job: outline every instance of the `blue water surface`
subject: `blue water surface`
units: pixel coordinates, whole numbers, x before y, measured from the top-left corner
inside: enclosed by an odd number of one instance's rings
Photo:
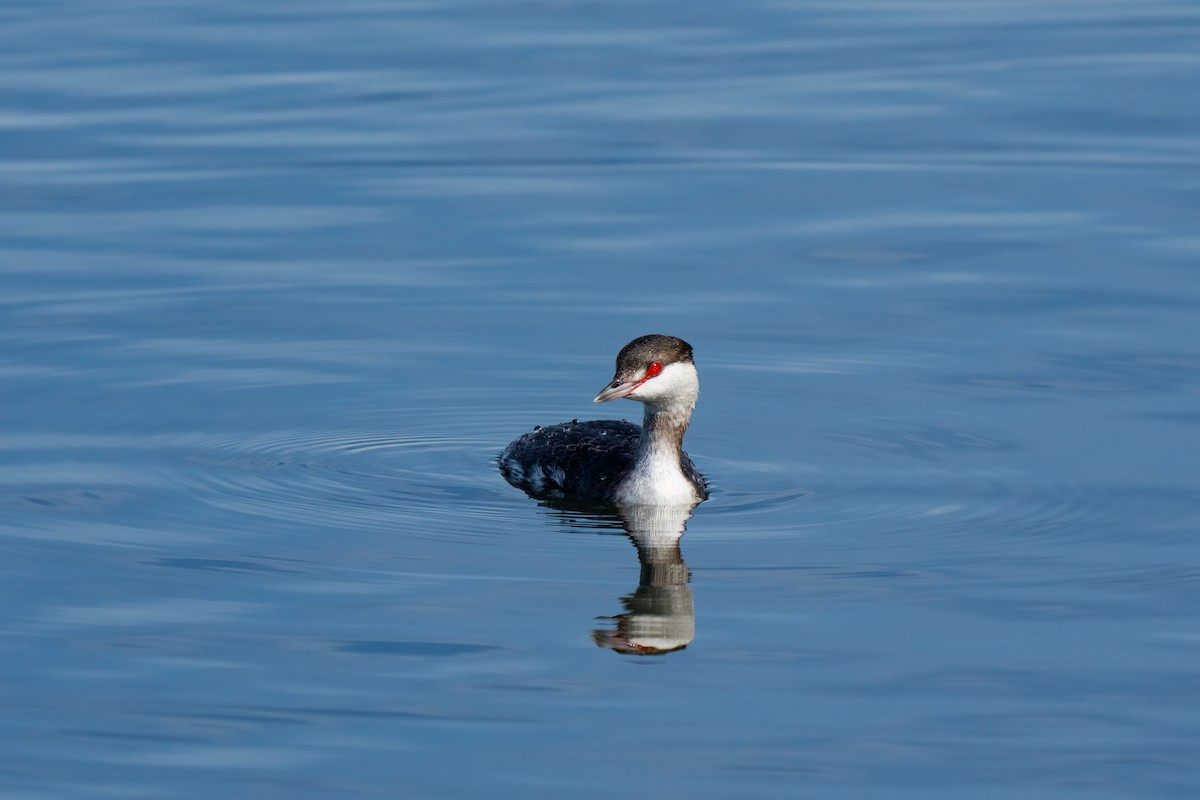
[[[522,2],[117,2],[9,3],[0,10],[0,795],[15,798],[341,797],[1178,798],[1200,793],[1200,235],[1199,7],[1189,2]],[[542,507],[502,481],[493,460],[505,443],[535,425],[610,414],[639,418],[636,404],[591,405],[622,343],[650,331],[693,343],[703,389],[686,445],[714,492],[688,519],[635,521]],[[670,652],[653,656],[621,645],[650,631]],[[636,535],[687,523],[681,541]]]

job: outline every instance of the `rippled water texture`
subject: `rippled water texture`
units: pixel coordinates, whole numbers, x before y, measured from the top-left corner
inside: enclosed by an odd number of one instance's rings
[[[1200,793],[1200,467],[1200,362],[1197,211],[1200,206],[1200,9],[1190,2],[238,3],[9,3],[0,13],[0,795],[7,797],[515,797],[1178,798]],[[506,442],[535,425],[605,414],[641,416],[633,402],[592,406],[621,344],[649,331],[679,335],[695,345],[703,390],[686,447],[714,490],[699,508],[623,517],[542,507],[503,482],[493,460]]]

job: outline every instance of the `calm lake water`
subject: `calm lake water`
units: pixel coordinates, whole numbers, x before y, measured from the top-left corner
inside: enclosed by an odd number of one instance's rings
[[[477,2],[217,2],[8,3],[0,11],[0,787],[4,798],[350,797],[1179,798],[1200,793],[1200,47],[1200,7],[1191,2]],[[641,416],[634,402],[592,406],[622,343],[650,331],[678,335],[695,345],[703,390],[686,446],[715,492],[685,520],[624,520],[544,509],[500,479],[493,458],[519,432],[575,417]],[[654,657],[623,652],[638,636],[687,647]]]

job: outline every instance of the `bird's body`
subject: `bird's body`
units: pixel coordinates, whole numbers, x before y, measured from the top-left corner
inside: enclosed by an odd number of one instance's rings
[[[499,455],[501,473],[513,485],[540,499],[623,505],[691,505],[707,497],[705,481],[681,447],[698,392],[698,382],[690,345],[678,338],[651,334],[631,341],[618,355],[615,379],[594,399],[599,403],[624,396],[645,403],[643,427],[622,420],[576,421],[536,429],[517,438]]]

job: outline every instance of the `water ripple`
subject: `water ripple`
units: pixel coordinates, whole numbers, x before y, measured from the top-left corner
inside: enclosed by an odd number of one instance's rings
[[[703,525],[705,514],[698,514],[694,529],[705,538],[769,539],[799,537],[820,538],[824,546],[858,548],[868,541],[895,540],[936,553],[949,550],[967,552],[980,558],[1026,548],[1044,548],[1059,543],[1098,545],[1128,542],[1131,536],[1154,537],[1161,543],[1181,543],[1189,539],[1189,526],[1197,523],[1194,493],[1184,488],[1033,484],[1018,476],[999,476],[968,481],[944,477],[915,482],[910,479],[881,484],[877,474],[870,483],[816,484],[809,488],[798,487],[716,493],[707,512],[716,525]]]
[[[300,430],[244,435],[224,435],[195,443],[189,459],[192,466],[186,478],[202,503],[253,518],[358,530],[392,530],[402,525],[411,536],[470,536],[477,524],[508,513],[501,483],[489,464],[497,446],[484,435],[458,430],[450,435],[433,432]]]

